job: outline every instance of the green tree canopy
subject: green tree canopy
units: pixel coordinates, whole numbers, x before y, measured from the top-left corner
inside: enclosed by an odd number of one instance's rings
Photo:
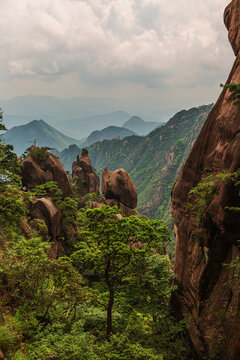
[[[96,292],[93,296],[97,302],[105,308],[107,313],[107,338],[109,339],[113,331],[112,324],[112,313],[115,300],[117,296],[123,288],[123,284],[131,282],[139,273],[140,269],[147,269],[147,264],[149,256],[157,251],[162,252],[164,244],[169,240],[167,227],[162,225],[162,222],[158,220],[149,220],[145,218],[139,218],[135,216],[125,217],[119,217],[119,210],[114,207],[103,206],[103,207],[85,211],[79,220],[81,228],[76,245],[77,250],[70,256],[74,264],[81,272],[88,271],[90,268],[102,282],[101,294]]]

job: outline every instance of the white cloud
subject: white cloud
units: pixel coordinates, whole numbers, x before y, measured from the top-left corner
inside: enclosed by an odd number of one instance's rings
[[[108,83],[112,81],[128,81],[134,83],[143,83],[146,87],[177,86],[190,87],[210,81],[224,73],[232,60],[230,46],[227,42],[227,34],[222,21],[222,14],[228,0],[152,0],[46,0],[1,0],[0,45],[0,59],[1,63],[0,78],[5,81],[18,77],[53,81],[66,74],[76,73],[80,80],[85,83]]]

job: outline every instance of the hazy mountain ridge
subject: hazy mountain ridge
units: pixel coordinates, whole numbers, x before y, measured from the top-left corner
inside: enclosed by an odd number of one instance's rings
[[[45,146],[54,148],[60,151],[69,145],[74,144],[81,145],[83,141],[75,139],[69,137],[63,134],[42,120],[34,120],[26,125],[16,126],[6,132],[2,137],[3,141],[14,146],[14,150],[19,154],[23,153],[31,144],[36,143],[37,146]]]
[[[144,120],[137,116],[133,116],[122,125],[122,127],[126,128],[133,131],[139,135],[146,135],[152,131],[156,128],[162,125],[161,124],[161,123],[154,121],[156,122],[145,122]]]
[[[105,140],[110,140],[119,137],[122,139],[128,136],[135,135],[136,135],[136,133],[126,128],[122,127],[113,126],[109,126],[101,130],[97,130],[93,132],[89,135],[87,139],[84,143],[83,146],[89,146],[97,142]]]
[[[4,116],[23,116],[32,117],[32,120],[38,118],[42,118],[48,121],[50,118],[54,121],[59,122],[74,119],[81,119],[94,116],[97,114],[105,114],[122,111],[129,115],[119,126],[121,125],[132,116],[128,114],[137,114],[142,117],[147,121],[165,121],[170,118],[171,114],[176,113],[176,108],[158,108],[159,98],[145,97],[100,97],[76,97],[63,99],[51,96],[25,95],[27,96],[20,96],[9,99],[0,101],[2,110],[4,111]],[[14,125],[21,125],[19,122]],[[55,125],[52,121],[50,125]]]
[[[91,133],[95,131],[104,129],[109,126],[116,126],[121,127],[123,123],[131,117],[131,115],[123,111],[117,111],[109,113],[103,114],[99,114],[83,118],[70,119],[66,121],[55,122],[55,126],[57,126],[65,133],[72,136],[77,136],[81,138],[88,137]]]

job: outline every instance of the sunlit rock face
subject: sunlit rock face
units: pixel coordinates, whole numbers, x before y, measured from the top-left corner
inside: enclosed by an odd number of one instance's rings
[[[33,146],[31,146],[28,156],[22,161],[22,181],[23,189],[32,191],[36,186],[45,184],[48,182],[52,181],[56,182],[59,188],[62,192],[61,198],[73,197],[73,189],[66,172],[62,164],[58,158],[44,149]],[[39,219],[44,221],[48,229],[48,234],[50,238],[56,242],[51,248],[50,252],[52,257],[56,257],[62,254],[59,240],[62,234],[61,213],[56,204],[49,193],[49,196],[40,198],[35,200],[32,205],[29,214],[32,219]]]
[[[77,160],[78,161],[73,162],[72,167],[72,172],[73,182],[76,186],[78,194],[81,196],[83,196],[89,193],[95,193],[99,190],[100,186],[100,182],[99,178],[94,171],[92,167],[92,164],[90,158],[86,149],[83,149],[80,158],[78,155]]]
[[[121,209],[123,214],[127,216],[131,215],[133,212],[132,210],[136,208],[137,204],[137,191],[135,186],[130,176],[127,171],[121,168],[114,171],[110,171],[105,167],[102,173],[102,192],[105,198],[106,204],[110,206],[117,206]]]
[[[37,186],[45,183],[49,181],[53,181],[57,182],[58,186],[62,191],[64,197],[73,195],[72,187],[65,170],[62,164],[58,158],[45,150],[32,146],[29,154],[22,162],[23,166],[22,171],[22,181],[23,187],[25,187],[29,190],[31,190]],[[39,151],[40,155],[37,155]]]
[[[182,314],[188,315],[191,323],[189,334],[194,347],[200,359],[206,359],[210,358],[232,360],[240,359],[240,281],[234,274],[234,270],[228,266],[235,258],[240,257],[240,213],[236,211],[227,209],[226,207],[240,207],[239,187],[232,181],[217,181],[213,191],[213,196],[205,208],[200,225],[197,224],[196,217],[187,207],[187,203],[192,201],[189,191],[193,188],[206,176],[219,174],[225,172],[234,173],[240,168],[240,107],[234,104],[234,93],[224,88],[200,133],[185,164],[182,169],[172,191],[172,213],[174,218],[176,237],[176,248],[175,267],[176,279],[179,287],[172,298],[172,305]],[[225,10],[224,20],[229,33],[229,39],[234,51],[236,58],[229,76],[227,83],[240,83],[240,0],[233,0]]]

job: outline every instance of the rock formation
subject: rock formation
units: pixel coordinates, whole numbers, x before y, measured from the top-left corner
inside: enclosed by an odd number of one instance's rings
[[[36,200],[31,209],[31,216],[36,219],[39,219],[44,220],[45,224],[47,225],[50,237],[55,241],[60,234],[61,232],[61,215],[59,210],[54,203],[51,198],[41,198]]]
[[[176,238],[176,248],[175,267],[176,279],[179,287],[172,297],[172,303],[178,312],[189,315],[191,325],[189,329],[189,334],[194,347],[200,359],[211,359],[233,360],[240,359],[240,282],[229,265],[234,259],[240,256],[240,213],[225,207],[240,207],[239,187],[234,186],[234,181],[217,181],[214,188],[213,194],[205,208],[199,225],[193,213],[187,209],[186,204],[192,201],[189,191],[202,181],[202,177],[210,175],[216,178],[216,175],[225,172],[232,173],[240,168],[240,107],[234,104],[234,93],[225,87],[222,92],[200,133],[185,164],[182,169],[172,191],[172,213],[174,218]],[[224,18],[226,26],[229,31],[229,40],[237,57],[226,84],[240,83],[240,21],[239,0],[233,0],[225,11]]]
[[[136,188],[128,172],[121,168],[114,171],[110,171],[105,167],[102,173],[102,192],[105,197],[105,203],[110,206],[116,205],[121,209],[123,214],[127,216],[133,214],[133,209],[135,209],[137,205],[137,193]]]
[[[62,164],[58,158],[44,149],[32,146],[27,157],[23,160],[22,177],[22,184],[27,190],[31,190],[40,185],[50,181],[56,181],[62,192],[62,197],[64,198],[68,196],[73,197],[73,189],[66,172]],[[61,233],[61,215],[60,211],[56,206],[50,197],[36,199],[30,210],[30,214],[31,218],[44,220],[47,226],[49,235],[52,240],[57,240]]]
[[[29,190],[31,190],[37,186],[45,183],[49,181],[56,181],[59,187],[63,193],[63,197],[72,196],[73,192],[72,187],[65,170],[62,164],[58,158],[52,154],[40,148],[31,145],[30,151],[27,157],[23,160],[22,177],[22,181],[23,187],[25,187]]]
[[[77,187],[77,191],[80,196],[83,196],[89,193],[95,193],[99,190],[100,186],[100,182],[99,178],[93,170],[90,158],[86,149],[83,149],[80,158],[78,155],[77,160],[78,161],[73,162],[72,167],[72,172],[73,182]]]

